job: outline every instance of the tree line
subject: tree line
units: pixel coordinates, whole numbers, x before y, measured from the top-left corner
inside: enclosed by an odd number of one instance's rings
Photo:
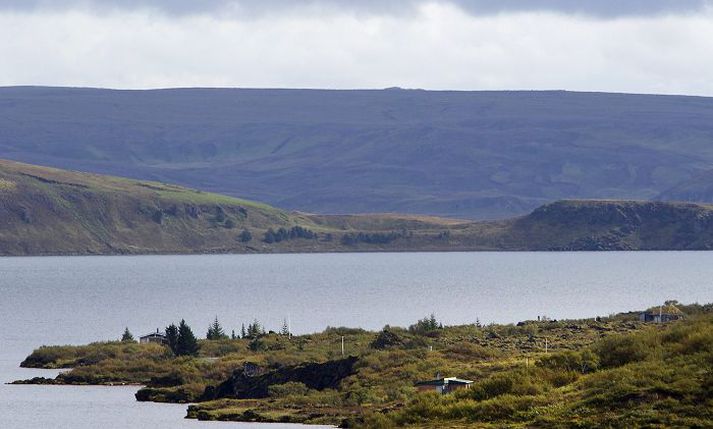
[[[282,227],[277,230],[270,228],[265,232],[263,239],[264,243],[275,243],[283,241],[301,238],[304,239],[316,239],[318,234],[310,230],[300,226],[295,226],[289,229]]]
[[[166,327],[163,334],[165,337],[165,343],[176,356],[192,356],[198,353],[200,346],[196,337],[189,325],[182,319],[178,326],[173,323]],[[206,335],[206,340],[213,341],[217,340],[238,339],[248,339],[255,340],[268,333],[260,322],[256,320],[246,326],[243,322],[239,335],[233,329],[230,336],[227,334],[216,316],[214,320],[209,326]],[[269,333],[276,333],[286,336],[291,337],[289,325],[286,319],[285,319],[279,332],[269,331]],[[126,326],[121,338],[121,342],[136,342],[133,335]]]
[[[359,243],[378,244],[387,244],[392,242],[397,239],[407,237],[407,232],[378,232],[368,233],[360,232],[358,233],[348,233],[343,235],[340,242],[345,245],[354,245]]]

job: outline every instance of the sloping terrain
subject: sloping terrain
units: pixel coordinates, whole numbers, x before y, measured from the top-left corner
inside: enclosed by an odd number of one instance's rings
[[[348,215],[318,215],[285,211],[263,204],[156,182],[149,182],[83,173],[0,160],[0,255],[97,254],[304,252],[385,251],[522,250],[691,250],[713,249],[713,207],[702,204],[624,201],[561,201],[545,205],[525,216],[497,221],[468,221],[423,216],[388,214]]]
[[[0,88],[0,157],[63,168],[180,184],[197,189],[258,200],[283,208],[329,214],[401,212],[473,219],[493,219],[521,215],[543,204],[562,199],[652,199],[712,168],[713,154],[713,98],[546,91],[512,92],[423,91],[398,89],[341,91],[313,90],[187,89],[140,91],[27,87]],[[711,193],[677,193],[678,199],[712,202]]]
[[[135,393],[138,401],[189,403],[187,417],[203,420],[327,424],[343,427],[403,428],[710,428],[713,424],[713,304],[682,305],[672,300],[665,307],[676,308],[680,320],[664,323],[641,322],[638,311],[581,320],[528,320],[506,325],[475,323],[457,326],[442,326],[433,315],[406,328],[387,326],[379,333],[352,328],[327,328],[322,332],[295,336],[271,332],[229,339],[198,340],[198,350],[191,355],[176,355],[159,344],[137,344],[134,340],[91,343],[83,346],[44,346],[35,350],[20,366],[38,368],[73,368],[53,379],[39,378],[20,380],[17,384],[113,385],[131,383],[147,385]],[[432,380],[436,373],[475,381],[469,387],[447,395],[416,391],[415,382]],[[350,357],[338,359],[336,351],[342,339],[349,345]]]
[[[666,190],[659,195],[657,199],[665,201],[702,201],[713,202],[713,170],[708,170],[688,180],[682,182]]]

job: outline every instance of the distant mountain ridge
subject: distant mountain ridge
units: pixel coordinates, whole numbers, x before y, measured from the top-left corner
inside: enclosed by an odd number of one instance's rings
[[[0,157],[63,168],[180,184],[198,189],[262,201],[282,208],[330,214],[400,212],[477,219],[494,219],[524,214],[543,204],[562,199],[655,199],[713,169],[713,98],[548,91],[492,92],[400,90],[348,90],[184,89],[133,91],[70,88],[0,87]],[[711,202],[711,193],[683,192],[672,195]]]
[[[349,215],[318,215],[286,211],[263,204],[157,182],[149,182],[63,170],[0,160],[0,255],[64,255],[97,254],[322,252],[389,251],[550,250],[713,250],[713,205],[635,201],[561,201],[545,205],[524,216],[503,220],[478,222],[424,216],[389,214]]]

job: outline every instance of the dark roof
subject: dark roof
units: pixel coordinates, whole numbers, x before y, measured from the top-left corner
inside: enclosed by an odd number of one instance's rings
[[[157,332],[152,332],[152,333],[141,336],[140,338],[145,338],[154,337],[165,338],[166,336],[165,334]]]
[[[434,379],[436,380],[421,381],[414,384],[417,386],[422,386],[429,385],[438,386],[450,384],[471,384],[474,382],[470,380],[460,379],[456,377],[445,377],[447,378]]]

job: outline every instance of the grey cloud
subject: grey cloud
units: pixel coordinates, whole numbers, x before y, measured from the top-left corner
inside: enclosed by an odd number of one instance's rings
[[[87,9],[96,11],[150,9],[173,15],[220,13],[230,12],[238,16],[248,17],[258,15],[268,15],[306,7],[324,8],[363,14],[394,14],[411,13],[421,4],[429,2],[428,0],[222,0],[0,0],[0,10],[26,11],[49,10]],[[698,13],[711,5],[713,0],[437,0],[443,3],[453,4],[474,15],[490,15],[502,13],[543,11],[586,15],[599,18],[612,18],[630,16],[654,16],[664,14]]]

